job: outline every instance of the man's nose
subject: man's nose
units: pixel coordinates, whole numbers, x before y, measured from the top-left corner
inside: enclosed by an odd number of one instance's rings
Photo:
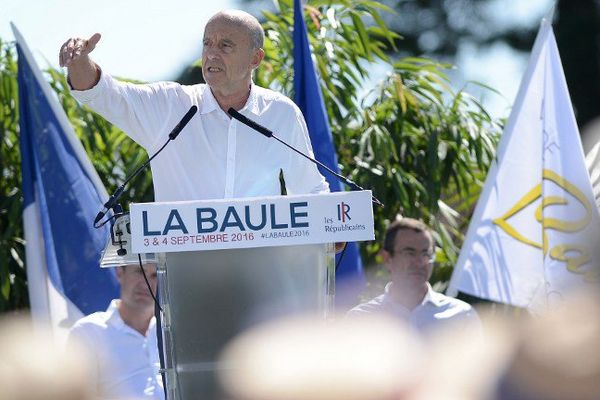
[[[206,58],[210,60],[213,60],[217,58],[218,57],[217,52],[215,48],[211,46],[205,46],[203,50],[203,53]]]
[[[430,263],[430,256],[423,254],[417,254],[413,259],[413,261],[420,265],[425,265]]]

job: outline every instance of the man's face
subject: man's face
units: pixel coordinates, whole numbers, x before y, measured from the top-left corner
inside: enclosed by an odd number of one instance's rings
[[[139,265],[129,265],[123,268],[119,267],[117,270],[117,276],[120,283],[121,301],[131,308],[145,308],[153,306],[153,299],[150,293]],[[156,292],[157,278],[156,266],[153,264],[145,264],[143,267],[147,278],[154,293]]]
[[[252,45],[248,30],[242,26],[238,26],[222,18],[215,18],[206,25],[203,42],[202,63],[202,69],[204,78],[213,91],[218,94],[229,95],[249,89],[249,85],[253,69],[257,67],[265,54],[262,49],[254,49]]]
[[[402,285],[419,286],[425,284],[431,276],[433,264],[430,260],[433,253],[433,242],[429,233],[423,232],[418,232],[411,229],[406,229],[397,231],[394,244],[394,251],[391,253],[384,251],[383,253],[385,264],[389,271],[393,282],[397,285]]]

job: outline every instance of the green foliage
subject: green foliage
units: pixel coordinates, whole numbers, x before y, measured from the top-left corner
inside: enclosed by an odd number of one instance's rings
[[[0,39],[0,312],[28,306],[28,300],[24,259],[24,246],[23,231],[21,222],[22,204],[20,157],[18,135],[18,104],[17,63],[14,48]]]
[[[464,89],[454,93],[443,70],[450,67],[427,59],[405,58],[396,62],[391,62],[384,50],[394,47],[399,37],[386,27],[381,13],[394,13],[379,2],[367,0],[314,0],[305,5],[305,18],[342,172],[364,187],[371,188],[387,207],[375,209],[377,237],[381,238],[386,224],[398,214],[425,219],[433,228],[439,248],[434,282],[442,283],[448,280],[462,241],[462,235],[493,155],[500,127]],[[21,223],[22,201],[18,139],[18,98],[15,55],[12,45],[0,42],[0,104],[1,110],[0,155],[2,178],[0,182],[0,311],[27,306],[23,232]],[[47,70],[46,75],[59,100],[108,192],[112,192],[147,156],[145,152],[116,128],[75,101],[70,94],[61,71]],[[292,0],[278,0],[279,14],[265,14],[266,58],[255,79],[258,84],[282,91],[293,98],[293,69],[292,46],[293,13]],[[130,201],[153,201],[151,177],[148,171],[135,179],[127,188],[122,202],[125,206]],[[366,264],[376,264],[379,242],[362,245],[363,258]],[[378,79],[372,72],[385,68],[385,76]]]
[[[392,63],[384,51],[398,39],[398,35],[387,28],[380,13],[392,11],[380,3],[366,0],[343,1],[318,1],[308,1],[304,8],[307,27],[342,171],[362,186],[370,188],[387,207],[375,209],[377,237],[381,238],[388,221],[400,214],[423,219],[433,227],[440,250],[437,256],[438,265],[433,281],[447,281],[462,243],[462,234],[494,152],[500,129],[481,105],[464,90],[453,92],[444,71],[451,67],[427,59],[407,58]],[[266,50],[265,68],[259,70],[256,77],[257,83],[280,89],[292,97],[293,77],[292,53],[293,5],[292,0],[278,0],[279,14],[265,14]],[[380,248],[379,242],[363,246],[363,258],[368,264],[378,262],[376,255]],[[377,84],[372,72],[385,66],[385,76]]]

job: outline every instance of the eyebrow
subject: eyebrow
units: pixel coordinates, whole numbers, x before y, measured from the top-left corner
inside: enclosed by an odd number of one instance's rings
[[[433,250],[429,247],[426,249],[422,250],[409,246],[398,249],[397,251],[403,251],[408,250],[417,252],[418,251],[425,251],[430,252],[428,251]]]
[[[417,249],[413,247],[407,246],[408,247],[403,247],[399,250],[414,250],[416,251]]]

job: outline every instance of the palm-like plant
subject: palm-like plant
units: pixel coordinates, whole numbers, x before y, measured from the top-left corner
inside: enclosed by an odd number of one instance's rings
[[[19,115],[18,109],[17,63],[14,48],[9,44],[0,40],[0,312],[17,308],[27,307],[28,303],[26,284],[23,231],[21,223],[22,205],[21,176],[18,128]]]
[[[456,259],[462,239],[462,232],[494,152],[500,128],[480,104],[464,90],[453,92],[444,70],[451,67],[427,59],[409,58],[393,61],[386,51],[393,49],[397,35],[388,30],[379,13],[393,11],[378,2],[365,0],[343,1],[307,1],[304,9],[314,60],[316,64],[342,171],[364,187],[371,187],[387,208],[375,210],[376,228],[380,238],[388,221],[399,214],[423,219],[434,227],[439,246],[438,261],[441,265],[434,280],[446,280]],[[277,5],[280,12],[276,14],[265,14],[266,46],[268,57],[256,78],[259,83],[281,90],[293,97],[292,37],[293,15],[292,0],[278,0]],[[373,261],[379,249],[378,242],[362,247],[367,261]],[[377,82],[372,70],[385,70],[385,75]]]
[[[467,221],[494,152],[500,128],[480,104],[463,90],[453,92],[444,73],[447,66],[425,59],[409,58],[393,61],[388,54],[399,37],[383,24],[380,12],[394,12],[378,2],[367,0],[314,0],[305,5],[305,18],[342,172],[363,186],[371,188],[387,207],[375,209],[376,228],[380,238],[388,220],[398,213],[423,219],[433,226],[439,248],[436,261],[442,266],[435,271],[434,282],[447,280],[462,241],[461,233]],[[13,45],[0,41],[0,236],[0,311],[27,306],[23,232],[21,224],[22,203],[18,133],[18,94],[16,78],[17,68]],[[115,127],[80,105],[70,95],[62,72],[50,69],[45,73],[108,191],[112,192],[148,155]],[[293,78],[292,39],[293,11],[292,0],[278,0],[278,14],[265,13],[266,59],[256,76],[256,82],[293,96]],[[149,171],[130,183],[122,201],[151,201],[153,197],[151,177]],[[362,248],[365,262],[374,263],[380,243],[370,243]],[[383,70],[385,75],[377,79],[373,70]]]

